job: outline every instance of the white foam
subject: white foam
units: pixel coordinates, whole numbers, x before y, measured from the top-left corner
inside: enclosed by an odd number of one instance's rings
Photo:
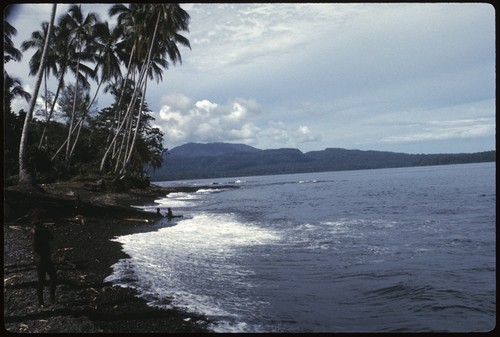
[[[183,207],[193,207],[197,205],[196,199],[192,198],[184,198],[186,199],[178,198],[180,199],[172,198],[167,196],[167,197],[155,200],[155,203],[159,204],[159,206],[164,207],[174,207],[178,208]]]
[[[167,196],[168,199],[183,200],[190,200],[197,199],[197,198],[194,194],[183,192],[172,192],[174,193],[169,193]]]
[[[247,323],[243,322],[238,322],[218,321],[220,322],[213,323],[209,325],[209,328],[215,332],[216,333],[234,333],[255,332],[259,332],[259,326],[255,326],[251,327]]]
[[[200,189],[195,192],[198,194],[205,194],[216,193],[222,191],[221,189]]]
[[[349,228],[349,224],[347,221],[343,220],[338,220],[340,221],[330,221],[322,222],[321,224],[328,227],[328,230],[332,233],[343,233],[347,232]]]
[[[155,203],[159,204],[162,207],[170,207],[174,208],[193,207],[199,205],[203,200],[205,196],[212,193],[216,193],[221,191],[221,189],[200,189],[193,193],[180,192],[176,192],[170,193],[165,197],[155,200]]]
[[[254,312],[261,304],[244,295],[254,287],[250,279],[254,271],[242,268],[238,261],[246,253],[242,248],[270,243],[280,239],[277,234],[250,223],[241,223],[233,214],[217,214],[201,213],[190,219],[181,220],[174,226],[162,228],[157,231],[121,236],[114,240],[123,244],[123,250],[132,258],[120,261],[113,266],[114,273],[105,280],[120,285],[132,286],[138,289],[141,296],[148,300],[151,305],[166,307],[178,307],[189,311],[206,315],[224,323],[218,329],[243,329],[245,325],[241,325],[237,318],[241,312]]]
[[[301,180],[297,183],[301,184],[308,183],[316,183],[319,181],[317,180]]]

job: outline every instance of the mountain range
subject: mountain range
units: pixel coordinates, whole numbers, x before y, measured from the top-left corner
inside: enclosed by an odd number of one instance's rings
[[[242,144],[218,143],[201,144],[197,143],[190,143],[173,148],[164,154],[162,167],[153,172],[148,170],[152,181],[213,178],[296,173],[353,170],[453,164],[496,161],[496,150],[491,151],[472,153],[448,154],[410,154],[380,151],[373,151],[351,150],[339,148],[328,148],[324,150],[304,153],[298,149],[290,148],[263,150]]]

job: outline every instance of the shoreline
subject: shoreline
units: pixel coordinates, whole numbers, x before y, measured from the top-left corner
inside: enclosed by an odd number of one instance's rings
[[[112,273],[112,266],[121,259],[129,257],[122,250],[121,244],[110,240],[121,235],[151,231],[161,228],[153,222],[140,221],[145,219],[154,220],[155,214],[131,207],[131,205],[154,205],[154,200],[169,193],[192,191],[203,187],[165,188],[153,185],[145,190],[133,190],[118,193],[99,190],[79,182],[44,184],[41,190],[14,187],[4,189],[4,329],[8,332],[20,332],[37,333],[46,332],[69,333],[100,332],[124,333],[186,332],[208,333],[209,320],[203,316],[191,314],[178,309],[161,309],[148,306],[146,301],[137,297],[137,292],[131,288],[121,288],[103,280]],[[32,207],[46,210],[45,223],[56,239],[52,254],[58,277],[56,303],[45,308],[38,308],[36,301],[36,273],[31,247],[32,229],[28,219],[22,218]],[[43,294],[48,298],[48,286]],[[138,221],[125,220],[132,218]]]

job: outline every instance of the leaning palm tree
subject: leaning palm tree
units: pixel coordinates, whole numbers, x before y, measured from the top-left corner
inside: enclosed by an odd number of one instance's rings
[[[69,149],[71,136],[75,135],[67,158],[71,158],[73,154],[80,135],[81,130],[91,107],[94,103],[101,88],[104,83],[114,79],[116,80],[121,78],[121,62],[118,56],[119,52],[117,46],[118,41],[120,36],[117,29],[110,29],[108,22],[97,22],[93,26],[87,28],[85,51],[77,54],[80,58],[83,54],[86,60],[95,62],[95,67],[92,71],[86,70],[86,74],[91,78],[96,80],[99,83],[93,97],[89,102],[87,106],[81,113],[78,121],[75,122],[71,132],[54,156],[54,159],[60,151],[65,146]],[[90,22],[93,13],[90,13],[85,21]],[[78,68],[86,66],[77,62]],[[76,14],[77,8],[73,8]],[[75,103],[77,100],[75,95]]]
[[[116,29],[110,29],[108,22],[99,22],[94,27],[93,31],[94,43],[92,47],[95,54],[96,65],[94,69],[94,77],[98,82],[98,86],[92,99],[83,113],[81,118],[77,125],[77,132],[69,156],[71,157],[79,138],[81,129],[84,123],[85,118],[96,99],[101,87],[102,87],[103,83],[113,80],[119,80],[121,77],[121,63],[118,57],[117,44],[119,35]]]
[[[177,32],[180,31],[188,31],[189,15],[177,4],[163,4],[148,8],[152,17],[156,19],[151,40],[155,42],[158,38],[159,43],[155,44],[151,43],[146,59],[145,70],[145,74],[142,85],[141,102],[136,125],[129,149],[128,154],[125,152],[125,159],[120,173],[124,173],[133,153],[135,146],[139,129],[142,113],[143,100],[146,94],[147,84],[148,78],[156,78],[157,82],[162,80],[162,71],[158,65],[164,68],[168,68],[168,63],[167,58],[171,60],[174,64],[182,61],[180,53],[177,47],[177,42],[190,47],[189,41]]]
[[[143,113],[143,99],[146,93],[148,78],[154,78],[161,81],[162,69],[168,67],[168,58],[173,62],[181,61],[180,54],[175,43],[180,43],[189,47],[189,41],[177,32],[188,30],[189,16],[178,4],[163,4],[159,5],[143,4],[132,4],[128,7],[121,5],[113,6],[110,12],[111,16],[118,14],[118,24],[129,28],[124,30],[124,36],[130,48],[130,57],[128,65],[126,78],[132,78],[136,84],[136,86],[123,118],[115,132],[114,137],[107,149],[101,161],[101,171],[102,171],[108,155],[121,133],[121,144],[115,158],[115,172],[117,172],[121,161],[120,174],[125,173],[135,147]],[[136,117],[132,112],[139,102]]]
[[[95,67],[93,71],[94,73],[94,77],[98,83],[98,85],[93,98],[90,104],[94,102],[103,84],[113,81],[117,81],[122,78],[120,52],[118,45],[120,34],[119,30],[110,28],[108,22],[100,22],[95,25],[93,30],[94,38],[92,49],[94,53]]]
[[[26,51],[29,49],[35,49],[35,52],[29,62],[30,72],[30,76],[35,76],[40,66],[41,58],[48,30],[49,22],[43,22],[41,31],[36,31],[31,34],[31,38],[25,41],[21,45],[21,50]],[[57,76],[58,70],[54,49],[54,41],[56,41],[55,35],[50,38],[50,44],[48,47],[46,58],[46,63],[44,71],[44,82],[45,98],[48,98],[48,93],[47,80],[51,73],[55,76]],[[47,99],[45,99],[45,123],[38,147],[41,148],[47,129],[49,123],[52,117],[57,99],[61,88],[60,85],[57,89],[49,113],[47,103],[48,105]],[[53,27],[52,33],[57,30],[57,27]]]
[[[25,118],[22,131],[19,152],[19,184],[31,184],[34,182],[31,174],[27,166],[27,140],[30,124],[42,79],[44,71],[47,56],[47,52],[50,41],[51,32],[54,25],[57,4],[53,4],[51,13],[51,17],[41,58],[40,66],[37,75],[37,79],[32,97],[30,102],[29,109]]]
[[[82,85],[87,86],[88,82],[85,78],[90,74],[92,74],[92,70],[81,63],[85,61],[93,61],[93,55],[88,50],[93,38],[92,33],[93,26],[98,22],[98,18],[96,14],[92,12],[85,16],[84,16],[80,5],[72,5],[68,11],[67,14],[60,18],[59,22],[59,26],[64,27],[64,31],[69,34],[71,43],[69,48],[76,50],[76,68],[74,71],[76,78],[76,83],[75,87],[79,88],[79,81],[82,80]],[[78,90],[75,90],[74,95],[74,104],[72,109],[66,145],[65,165],[69,164],[71,150],[72,148],[71,138],[75,130],[76,105]],[[80,75],[81,70],[84,70],[86,74],[83,76]]]
[[[133,79],[136,59],[137,45],[137,37],[145,20],[141,5],[132,4],[128,7],[122,4],[111,6],[109,13],[111,17],[117,15],[117,28],[122,39],[118,46],[122,51],[121,55],[128,55],[128,60],[122,59],[126,65],[127,71],[121,85],[114,88],[120,87],[121,91],[118,95],[115,114],[115,118],[112,122],[110,130],[110,140],[107,144],[106,150],[101,161],[100,170],[102,172],[108,156],[111,152],[111,160],[115,159],[117,155],[119,156],[123,147],[124,137],[121,142],[120,150],[117,150],[117,141],[122,134],[125,123],[129,121],[130,112],[133,104],[129,102],[128,107],[123,106],[122,99],[124,98],[126,90],[133,88],[133,94],[129,97],[133,97],[135,93],[135,80]],[[133,87],[129,85],[133,83]]]

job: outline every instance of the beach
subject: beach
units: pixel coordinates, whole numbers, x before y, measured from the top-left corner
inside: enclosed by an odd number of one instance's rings
[[[16,186],[4,190],[4,328],[7,332],[46,333],[90,333],[94,332],[115,333],[196,332],[209,332],[207,328],[209,321],[204,317],[191,314],[178,310],[163,310],[148,306],[145,301],[137,297],[134,289],[114,286],[103,280],[112,273],[112,265],[127,256],[121,249],[121,244],[109,240],[117,236],[155,230],[153,225],[155,214],[131,207],[131,205],[153,205],[155,199],[177,191],[182,191],[189,188],[166,189],[152,185],[145,189],[134,189],[121,192],[109,192],[96,183],[66,182],[42,185],[38,188],[21,188]],[[58,282],[56,294],[56,303],[43,308],[39,307],[36,298],[36,286],[37,280],[32,248],[32,226],[26,213],[35,207],[45,211],[44,222],[55,237],[52,256],[57,272]],[[45,298],[48,299],[48,281],[45,290]]]

